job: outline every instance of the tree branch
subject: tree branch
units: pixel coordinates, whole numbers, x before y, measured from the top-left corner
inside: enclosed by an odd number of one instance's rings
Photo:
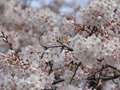
[[[53,85],[57,84],[61,82],[62,82],[66,81],[64,79],[60,79],[58,80],[57,80],[52,83]]]
[[[98,84],[100,80],[100,79],[104,81],[112,80],[112,82],[115,78],[116,79],[120,77],[120,70],[119,70],[115,67],[107,64],[103,66],[102,67],[102,68],[94,73],[94,74],[87,78],[87,80],[93,81],[94,79],[96,81],[97,78],[98,78],[98,79],[95,85],[93,86],[92,90],[95,89]],[[115,71],[117,71],[117,74],[113,72],[114,74],[114,76],[100,76],[102,75],[102,71],[107,68],[110,68],[114,70]],[[95,78],[95,73],[96,75],[99,71],[99,77],[96,77]]]
[[[102,73],[104,67],[103,65],[101,71],[100,69],[99,77],[96,83],[93,87],[92,90],[94,90],[99,83],[100,79],[100,77]]]
[[[75,71],[70,81],[70,85],[78,69],[81,64],[81,62],[79,62]]]
[[[52,46],[46,46],[44,45],[40,42],[41,36],[47,31],[43,32],[44,33],[40,34],[39,39],[39,43],[43,48],[44,46],[45,50],[46,50],[50,48],[56,48],[61,47],[62,48],[61,52],[63,49],[67,49],[69,51],[73,51],[73,49],[72,48],[65,45],[61,42],[58,40],[57,41],[59,44],[60,42],[60,45]]]

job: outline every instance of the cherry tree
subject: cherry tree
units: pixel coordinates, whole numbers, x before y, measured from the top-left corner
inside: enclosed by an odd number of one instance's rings
[[[0,3],[0,39],[0,90],[119,90],[120,88],[120,0],[101,0],[91,1],[88,7],[84,8],[79,8],[81,9],[76,11],[69,17],[62,14],[53,12],[51,8],[45,7],[36,10],[26,6],[22,6],[18,1],[12,0],[1,0]]]

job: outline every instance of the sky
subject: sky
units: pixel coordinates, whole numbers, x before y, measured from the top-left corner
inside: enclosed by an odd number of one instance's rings
[[[86,7],[89,1],[90,0],[64,0],[68,5],[75,2],[76,1],[77,1],[76,5],[80,5],[82,7]],[[64,6],[60,8],[60,12],[63,13],[70,13],[74,11],[72,7],[71,9],[69,6]],[[41,8],[42,6],[42,4],[40,4],[40,1],[43,1],[41,0],[32,0],[31,7],[36,8]],[[44,0],[45,6],[49,5],[50,4],[52,0]],[[38,3],[38,1],[39,1],[39,2]]]
[[[78,2],[76,3],[82,6],[80,7],[84,7],[88,5],[87,4],[89,0],[76,0]],[[32,7],[41,7],[43,5],[40,5],[40,2],[39,4],[37,0],[33,0],[31,4]],[[45,4],[47,5],[53,0],[44,0]],[[74,0],[64,0],[68,3],[72,3],[70,2],[76,1]],[[39,0],[39,1],[40,1],[41,0]]]

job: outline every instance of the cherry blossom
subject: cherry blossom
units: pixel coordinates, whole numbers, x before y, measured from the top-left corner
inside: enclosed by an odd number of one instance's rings
[[[111,90],[116,90],[120,89],[120,55],[120,9],[119,0],[97,0],[91,1],[88,7],[81,8],[79,7],[75,7],[71,8],[76,11],[70,14],[72,15],[58,13],[60,8],[63,4],[62,1],[54,2],[51,5],[40,9],[36,9],[25,6],[20,4],[19,1],[7,0],[3,0],[5,1],[0,1],[0,90],[52,90],[104,90],[110,89]],[[55,11],[52,7],[56,7]],[[57,8],[56,3],[59,6]],[[80,10],[77,9],[80,8]]]

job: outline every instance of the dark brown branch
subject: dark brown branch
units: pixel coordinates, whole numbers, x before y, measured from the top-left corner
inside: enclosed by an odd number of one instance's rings
[[[67,49],[69,51],[73,51],[73,49],[72,48],[65,45],[58,40],[56,41],[59,42],[62,46],[62,47]]]
[[[81,64],[81,62],[79,62],[73,75],[70,81],[70,85],[78,69]]]
[[[91,78],[95,76],[95,74],[96,74],[102,70],[108,68],[112,68],[114,70],[118,70],[116,71],[120,72],[120,70],[119,70],[116,68],[112,66],[107,64],[107,65],[104,66],[104,68],[102,68],[94,73],[94,74],[87,78]]]
[[[48,48],[41,43],[41,38],[44,34],[45,33],[48,31],[44,31],[43,33],[40,33],[39,38],[39,43],[44,49],[45,47],[45,50]]]
[[[117,69],[117,68],[107,64],[105,67],[108,68],[108,67],[113,69],[114,70],[118,70],[116,71],[120,72],[120,70]]]
[[[91,36],[98,31],[97,27],[95,25],[92,30],[90,32],[86,30],[83,31],[85,31],[89,34],[88,35],[86,38],[90,36]],[[87,28],[90,29],[90,26]]]
[[[50,61],[45,63],[47,64],[46,69],[49,65],[50,69],[48,74],[52,73],[53,69],[53,63],[51,63]]]
[[[58,42],[62,45],[56,46],[58,45],[54,46],[44,46],[46,49],[53,48],[61,47],[62,49],[62,50],[66,48],[68,51],[73,51],[73,49],[65,45],[58,40],[56,41]]]
[[[112,80],[114,84],[118,84],[120,83],[116,83],[113,78]]]
[[[86,79],[92,81],[97,79],[95,78],[98,78],[98,80],[95,85],[94,85],[92,90],[98,85],[100,78],[102,81],[106,81],[110,80],[114,81],[114,79],[116,79],[120,77],[120,70],[119,70],[115,67],[107,64],[107,65],[102,66],[102,68],[89,77]],[[110,68],[114,70],[115,72],[116,70],[118,74],[117,74],[113,72],[114,76],[100,76],[102,75],[102,71],[107,68]],[[100,77],[95,77],[95,73],[96,75],[99,71],[99,76]]]
[[[100,79],[104,80],[102,81],[107,81],[119,78],[119,76],[114,76],[104,77],[100,76]],[[96,78],[94,76],[93,78],[89,78],[88,80],[95,80]]]
[[[64,79],[60,79],[58,80],[57,80],[52,83],[53,85],[57,84],[61,82],[62,82],[66,81]]]
[[[97,59],[97,61],[102,62],[104,59],[104,57],[100,59]]]
[[[67,49],[69,51],[73,51],[73,49],[72,48],[65,45],[61,42],[58,40],[57,41],[59,44],[60,42],[60,45],[52,46],[47,46],[43,45],[40,41],[41,37],[45,32],[44,31],[41,35],[40,33],[39,39],[39,43],[43,48],[44,46],[45,50],[49,49],[50,48],[56,48],[61,47],[62,48],[61,52],[63,49]]]
[[[100,69],[99,77],[96,83],[93,87],[92,90],[94,90],[99,83],[100,79],[100,77],[102,73],[104,67],[103,65],[101,71]]]

